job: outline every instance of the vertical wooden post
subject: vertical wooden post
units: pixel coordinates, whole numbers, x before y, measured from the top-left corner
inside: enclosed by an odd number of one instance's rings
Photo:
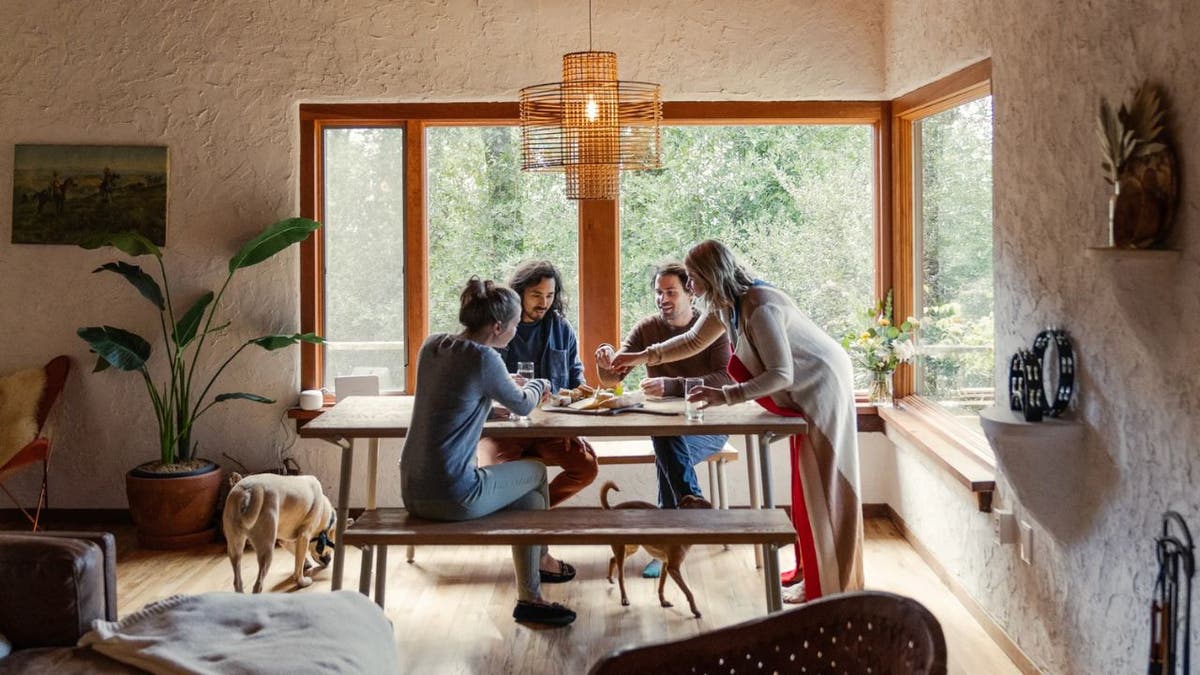
[[[299,282],[301,291],[300,316],[301,332],[313,332],[324,335],[323,241],[324,228],[311,235],[300,244]],[[302,161],[300,167],[300,216],[322,221],[324,217],[321,207],[323,203],[321,165],[314,161]],[[322,380],[324,351],[322,346],[301,342],[301,389],[320,389],[323,385]],[[302,157],[310,159],[321,155],[321,128],[312,117],[302,115],[300,126],[300,144]]]
[[[405,379],[405,392],[411,394],[415,392],[417,357],[421,344],[428,334],[429,312],[428,227],[426,216],[426,192],[425,188],[426,164],[425,122],[417,120],[408,120],[405,125],[404,182],[405,186],[404,233],[404,260],[395,262],[404,268],[405,346],[406,356]]]
[[[893,318],[899,323],[909,316],[917,313],[914,303],[915,263],[913,256],[914,219],[913,208],[913,184],[914,178],[913,155],[913,120],[895,114],[891,119],[892,131],[892,204],[891,237],[892,249],[891,286],[893,290]],[[903,364],[898,368],[893,381],[895,398],[902,398],[916,393],[915,373],[911,364]]]
[[[579,247],[578,251],[579,297],[575,300],[579,309],[579,352],[584,365],[585,378],[593,384],[597,383],[594,354],[596,346],[603,342],[620,343],[620,231],[617,200],[580,200],[579,205]]]

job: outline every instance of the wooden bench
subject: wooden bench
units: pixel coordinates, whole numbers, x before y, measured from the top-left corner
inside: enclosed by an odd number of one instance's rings
[[[655,464],[656,458],[652,443],[648,438],[625,440],[614,440],[594,438],[588,438],[588,443],[595,449],[598,465]],[[728,509],[726,485],[726,463],[738,460],[738,450],[727,442],[723,448],[705,459],[709,470],[709,498],[716,509]]]
[[[648,438],[628,439],[629,440],[588,438],[588,442],[596,452],[597,461],[600,466],[613,465],[656,464],[656,457],[652,443]],[[738,460],[738,450],[727,442],[723,448],[703,460],[709,467],[709,497],[715,509],[729,509],[726,486],[726,462]],[[406,560],[411,563],[415,560],[415,544],[407,546]]]
[[[340,545],[363,547],[359,591],[369,596],[373,565],[375,570],[375,600],[381,608],[385,604],[387,548],[394,545],[498,545],[531,544],[617,545],[624,544],[754,544],[763,546],[766,598],[769,612],[782,609],[777,548],[791,544],[795,538],[795,531],[785,512],[777,509],[695,510],[606,510],[599,508],[562,507],[543,511],[500,511],[480,519],[447,522],[421,519],[403,509],[387,508],[367,511],[346,530]]]

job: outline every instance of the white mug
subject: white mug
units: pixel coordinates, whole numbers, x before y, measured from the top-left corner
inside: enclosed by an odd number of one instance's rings
[[[318,410],[322,408],[324,403],[324,393],[320,390],[305,390],[300,392],[299,405],[301,409],[310,411],[314,410]]]

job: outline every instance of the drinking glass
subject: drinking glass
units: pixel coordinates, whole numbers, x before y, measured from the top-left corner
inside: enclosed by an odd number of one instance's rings
[[[701,421],[703,418],[703,411],[702,402],[697,401],[695,402],[686,400],[688,395],[693,389],[701,387],[704,383],[702,378],[691,377],[693,378],[685,378],[684,383],[685,411],[685,418],[689,421]]]
[[[517,375],[523,378],[527,382],[534,379],[534,362],[522,361],[517,363]],[[516,415],[515,421],[523,423],[529,422],[529,416],[525,415]]]

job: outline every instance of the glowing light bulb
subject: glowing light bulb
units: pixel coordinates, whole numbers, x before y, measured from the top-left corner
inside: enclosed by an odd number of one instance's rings
[[[598,118],[599,110],[598,104],[593,96],[589,94],[585,109],[585,115],[589,121],[594,122]]]

